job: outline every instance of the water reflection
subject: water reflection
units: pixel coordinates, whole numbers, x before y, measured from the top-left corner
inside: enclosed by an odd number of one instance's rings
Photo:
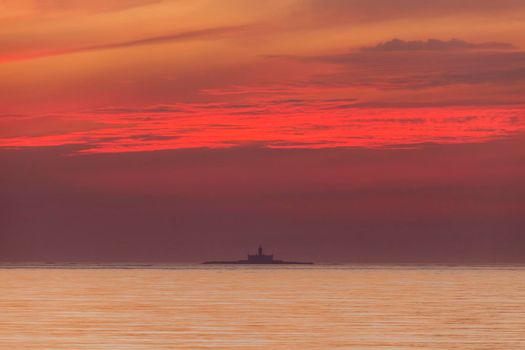
[[[333,349],[380,350],[449,349],[474,350],[525,349],[525,268],[380,267],[324,266],[300,267],[226,267],[180,266],[175,268],[150,269],[0,269],[0,349],[194,349]]]

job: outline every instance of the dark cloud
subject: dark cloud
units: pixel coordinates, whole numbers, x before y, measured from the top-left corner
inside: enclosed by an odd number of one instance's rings
[[[84,112],[90,114],[96,113],[97,114],[134,114],[151,113],[155,114],[181,112],[190,113],[191,111],[180,106],[166,105],[156,105],[158,106],[141,107],[137,107],[133,108],[129,107],[108,107],[92,109]]]
[[[299,141],[290,141],[283,140],[279,141],[273,141],[269,143],[269,146],[272,147],[297,148],[311,147],[318,146],[334,144],[338,144],[337,143],[330,140],[308,141],[301,142]]]
[[[286,58],[306,62],[319,62],[341,66],[340,70],[334,73],[326,74],[318,74],[302,82],[303,85],[315,85],[325,87],[339,87],[352,86],[371,87],[379,89],[418,89],[461,84],[466,85],[487,84],[505,86],[511,84],[525,84],[525,51],[507,50],[509,44],[499,43],[486,43],[476,44],[459,40],[445,41],[430,39],[426,41],[403,41],[395,39],[386,43],[373,47],[368,47],[344,53],[338,53],[319,56],[290,56]],[[353,108],[352,104],[348,104],[347,108]]]
[[[374,46],[362,48],[365,51],[411,51],[415,50],[434,51],[461,50],[472,50],[476,49],[489,50],[507,50],[515,48],[512,44],[497,42],[473,43],[457,39],[452,39],[447,41],[436,39],[429,39],[425,41],[421,40],[410,41],[406,41],[398,39],[392,39],[392,40],[384,42]]]
[[[499,69],[492,69],[488,67],[485,71],[475,71],[460,73],[443,74],[442,76],[428,82],[428,84],[432,86],[437,86],[455,84],[508,84],[525,82],[525,66],[512,69],[507,69],[503,68]]]
[[[478,120],[481,117],[477,116],[463,116],[461,117],[447,117],[443,119],[443,122],[448,123],[461,123],[459,124],[467,123]]]
[[[136,139],[144,141],[157,141],[174,140],[180,138],[180,136],[159,135],[145,134],[141,134],[137,135],[133,135],[126,137],[129,139]]]
[[[196,108],[205,108],[203,109],[217,108],[222,109],[220,108],[229,109],[242,109],[255,108],[260,107],[259,105],[255,104],[226,104],[222,103],[216,104],[210,103],[212,104],[207,104],[197,105]]]
[[[220,129],[233,130],[244,130],[251,129],[246,125],[233,124],[229,124],[223,123],[224,124],[217,123],[209,123],[211,124],[206,124],[201,127],[206,128]]]
[[[413,125],[426,123],[428,121],[424,118],[369,118],[365,119],[352,119],[352,122],[365,123],[376,123],[380,124],[387,123],[393,123],[402,125],[413,124]]]

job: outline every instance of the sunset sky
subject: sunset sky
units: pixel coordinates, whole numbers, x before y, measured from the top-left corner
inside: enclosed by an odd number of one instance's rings
[[[306,258],[320,261],[395,262],[434,261],[525,262],[525,1],[519,0],[133,0],[0,0],[0,261],[195,261],[223,258],[240,258],[261,242],[282,258]]]

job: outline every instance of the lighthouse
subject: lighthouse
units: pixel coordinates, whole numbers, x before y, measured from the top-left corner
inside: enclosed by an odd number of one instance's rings
[[[264,255],[263,253],[263,249],[261,245],[259,245],[256,255],[252,255],[248,254],[248,260],[246,260],[250,263],[272,263],[273,259],[273,254],[269,255]]]
[[[305,265],[309,265],[314,264],[311,262],[284,261],[282,260],[274,260],[274,254],[265,255],[263,252],[263,248],[260,244],[255,255],[248,254],[247,260],[226,261],[207,261],[203,264],[284,264]]]

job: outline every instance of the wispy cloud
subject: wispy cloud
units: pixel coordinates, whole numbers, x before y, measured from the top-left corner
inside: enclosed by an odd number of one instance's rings
[[[392,40],[380,43],[374,46],[361,48],[364,51],[438,51],[461,50],[506,50],[513,49],[516,47],[509,43],[495,42],[473,43],[458,39],[442,40],[434,39],[407,41],[396,39],[392,39]]]
[[[116,49],[125,48],[148,45],[163,44],[184,41],[200,39],[204,40],[209,39],[216,39],[242,33],[254,26],[247,25],[240,25],[236,26],[229,26],[208,28],[178,32],[174,33],[156,36],[152,36],[122,41],[99,44],[60,47],[45,49],[34,51],[30,49],[16,52],[8,52],[0,53],[0,63],[22,60],[34,59],[43,57],[60,55],[83,52]]]
[[[341,69],[327,73],[319,73],[302,81],[303,85],[350,87],[366,87],[385,90],[396,89],[421,89],[455,85],[474,85],[483,84],[505,86],[509,84],[525,84],[525,52],[517,49],[512,44],[495,42],[473,43],[457,39],[447,40],[431,39],[419,41],[406,41],[394,39],[374,46],[368,46],[345,52],[313,56],[274,56],[269,59],[290,59],[306,63],[320,63],[336,65]]]
[[[5,118],[0,135],[0,147],[36,147],[75,144],[83,147],[81,153],[129,152],[195,148],[223,148],[253,146],[272,148],[314,148],[357,147],[372,148],[425,143],[459,143],[481,141],[525,132],[525,107],[516,107],[410,108],[387,108],[357,107],[352,109],[338,108],[342,99],[302,99],[301,103],[283,104],[281,99],[263,100],[246,105],[221,103],[191,104],[179,105],[171,110],[170,106],[165,106],[159,112],[157,107],[132,109],[113,107],[106,112],[82,113],[52,118]],[[13,133],[19,126],[23,125],[23,132]],[[46,128],[42,127],[43,120],[50,125]],[[30,131],[38,129],[38,134]]]

